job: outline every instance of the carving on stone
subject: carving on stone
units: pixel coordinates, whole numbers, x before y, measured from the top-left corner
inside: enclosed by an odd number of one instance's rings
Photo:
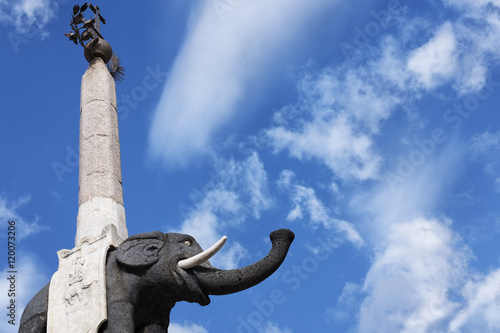
[[[93,280],[89,282],[84,281],[85,277],[85,259],[79,257],[74,260],[72,264],[75,272],[69,274],[69,286],[64,296],[65,303],[67,307],[74,306],[76,301],[86,304],[87,298],[85,290],[92,286],[92,284],[97,283],[99,280]]]
[[[107,252],[112,242],[112,236],[110,232],[100,237],[94,238],[87,238],[77,247],[71,250],[62,250],[58,252],[59,258],[59,270],[52,276],[49,292],[49,301],[51,305],[48,311],[47,333],[95,333],[102,322],[107,319],[106,304],[105,262]]]

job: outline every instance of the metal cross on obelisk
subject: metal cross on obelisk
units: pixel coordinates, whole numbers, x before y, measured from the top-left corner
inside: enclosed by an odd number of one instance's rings
[[[110,246],[116,247],[128,236],[123,201],[115,81],[123,78],[123,69],[118,58],[113,54],[110,44],[101,36],[100,23],[106,24],[97,6],[83,4],[74,6],[71,26],[73,31],[66,35],[71,41],[84,47],[84,55],[90,64],[82,78],[81,89],[80,120],[79,196],[79,205],[75,246],[72,250],[58,250],[59,268],[51,280],[49,294],[47,333],[96,333],[99,327],[106,319],[106,289],[105,266],[106,255]],[[87,20],[82,16],[88,7],[96,14],[94,18]]]

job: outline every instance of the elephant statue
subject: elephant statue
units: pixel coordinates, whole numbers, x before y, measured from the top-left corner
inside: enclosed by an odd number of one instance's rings
[[[220,249],[225,241],[225,237],[204,252],[193,237],[185,234],[152,232],[135,235],[128,238],[117,247],[109,250],[106,261],[106,283],[107,319],[99,329],[98,333],[168,333],[170,313],[176,302],[183,301],[197,303],[206,307],[210,302],[209,295],[224,295],[242,291],[261,282],[272,274],[282,263],[295,236],[289,229],[278,229],[270,234],[272,249],[264,258],[246,267],[230,270],[221,270],[214,267],[207,260]],[[39,291],[28,304],[21,318],[19,333],[46,333],[49,283]]]

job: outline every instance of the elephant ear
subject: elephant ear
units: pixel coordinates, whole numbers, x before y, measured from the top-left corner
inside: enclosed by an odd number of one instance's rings
[[[158,239],[151,238],[147,239],[131,239],[127,240],[117,248],[117,252],[116,255],[117,261],[126,266],[133,267],[148,267],[156,263],[159,258],[159,253],[164,245],[164,242]]]

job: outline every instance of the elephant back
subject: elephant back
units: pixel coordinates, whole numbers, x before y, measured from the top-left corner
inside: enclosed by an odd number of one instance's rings
[[[47,324],[48,298],[50,282],[49,282],[36,294],[28,304],[25,309],[22,315],[20,322],[20,326],[19,333],[45,333]]]

